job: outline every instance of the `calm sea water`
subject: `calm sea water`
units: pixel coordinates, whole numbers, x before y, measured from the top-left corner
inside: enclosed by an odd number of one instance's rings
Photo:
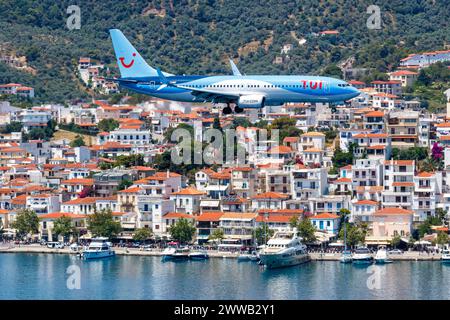
[[[251,262],[239,262],[234,259],[211,259],[207,261],[161,262],[160,257],[119,256],[103,260],[83,261],[73,256],[44,254],[0,254],[0,299],[284,299],[448,299],[450,295],[450,267],[439,262],[400,262],[378,267],[376,273],[368,273],[368,268],[341,264],[337,262],[311,262],[300,266],[281,269],[267,270]],[[80,280],[81,289],[68,290],[66,283],[69,276],[65,269],[74,264],[80,267],[81,276]],[[367,284],[368,278],[377,275],[375,289],[370,290]]]

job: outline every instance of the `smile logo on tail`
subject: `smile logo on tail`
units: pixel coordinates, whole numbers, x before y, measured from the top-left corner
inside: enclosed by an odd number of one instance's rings
[[[130,68],[132,67],[134,63],[134,59],[128,64],[126,64],[124,60],[126,59],[124,57],[120,57],[119,59],[121,63],[124,68]],[[133,53],[132,56],[135,57],[136,55],[136,53]]]

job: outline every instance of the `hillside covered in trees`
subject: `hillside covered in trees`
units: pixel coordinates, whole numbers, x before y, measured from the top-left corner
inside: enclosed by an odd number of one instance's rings
[[[443,49],[444,45],[450,43],[450,19],[449,0],[382,0],[375,2],[381,9],[382,28],[378,30],[369,30],[365,24],[370,15],[366,11],[373,1],[359,0],[309,1],[275,0],[256,1],[224,0],[163,0],[143,1],[133,0],[111,1],[80,0],[75,3],[81,8],[81,30],[69,30],[65,24],[68,17],[67,8],[75,2],[67,0],[54,1],[50,0],[2,0],[0,4],[0,45],[10,46],[18,55],[26,56],[28,64],[37,71],[35,75],[17,70],[0,63],[0,83],[19,82],[35,87],[37,100],[60,102],[69,99],[88,97],[73,73],[79,56],[87,56],[106,63],[116,72],[115,60],[108,32],[110,28],[120,28],[151,64],[171,73],[186,74],[206,74],[231,73],[227,61],[229,57],[235,59],[240,69],[247,74],[336,74],[336,68],[329,68],[352,56],[356,59],[354,66],[368,67],[381,72],[392,70],[408,53]],[[288,58],[281,65],[273,63],[285,44],[293,44]],[[340,34],[319,36],[318,33],[325,30],[338,30]],[[300,44],[298,39],[305,39],[306,43]]]

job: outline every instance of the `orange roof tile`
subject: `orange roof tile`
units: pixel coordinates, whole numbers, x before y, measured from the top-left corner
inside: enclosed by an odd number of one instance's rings
[[[329,213],[321,213],[311,217],[311,219],[336,219],[341,218],[338,215]]]
[[[388,208],[384,208],[375,212],[374,215],[382,216],[389,215],[412,215],[413,213],[413,211],[407,210],[402,208],[392,207],[386,207]]]
[[[180,218],[189,219],[194,219],[196,218],[192,215],[183,213],[172,212],[169,212],[162,217],[165,219],[182,219]]]
[[[172,195],[203,195],[206,193],[201,191],[200,191],[195,188],[191,187],[187,187],[185,188],[180,190],[180,191],[172,193]]]
[[[266,192],[264,193],[263,193],[253,196],[252,199],[287,199],[289,196],[286,194],[284,194],[276,192]]]
[[[355,201],[354,205],[365,205],[374,206],[378,206],[379,203],[375,201],[369,200],[360,200],[356,202]]]
[[[435,174],[431,172],[419,172],[421,173],[417,174],[417,177],[422,178],[428,178],[433,176]]]
[[[70,179],[61,181],[61,184],[74,185],[87,185],[92,186],[94,183],[94,179],[82,178],[73,178],[75,179]]]
[[[221,220],[231,219],[244,220],[251,219],[255,219],[257,215],[256,213],[248,213],[230,212],[225,212],[220,219]]]
[[[414,185],[414,183],[412,182],[394,182],[393,181],[392,186],[397,187],[413,187]]]
[[[205,212],[198,216],[196,216],[196,220],[198,221],[202,221],[206,222],[211,221],[219,221],[223,214],[223,212]]]
[[[67,217],[71,219],[81,219],[86,218],[86,215],[76,214],[71,213],[53,212],[55,213],[51,213],[42,215],[39,216],[40,219],[57,219],[63,216]]]

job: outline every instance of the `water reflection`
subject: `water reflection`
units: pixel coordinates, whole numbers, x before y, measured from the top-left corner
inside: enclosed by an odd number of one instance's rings
[[[399,262],[378,266],[358,266],[336,262],[311,262],[295,267],[269,270],[254,263],[239,263],[233,259],[210,259],[206,261],[170,261],[164,263],[157,257],[118,256],[108,259],[85,261],[68,255],[20,254],[1,254],[0,259],[1,270],[0,275],[0,299],[240,299],[398,299],[448,299],[450,292],[450,265],[443,264],[439,261],[431,262]],[[66,285],[67,277],[66,270],[72,264],[79,265],[81,272],[81,290],[69,290]],[[369,288],[368,280],[375,272],[381,274],[377,288]]]

